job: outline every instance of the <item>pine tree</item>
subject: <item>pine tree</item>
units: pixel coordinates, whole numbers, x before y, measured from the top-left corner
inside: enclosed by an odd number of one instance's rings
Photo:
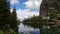
[[[17,34],[18,32],[18,23],[17,18],[16,9],[14,8],[12,13],[11,16],[12,14],[11,19],[12,19],[11,22],[11,27]]]
[[[0,30],[2,30],[6,33],[4,34],[9,34],[5,32],[8,32],[9,26],[10,16],[10,12],[8,4],[9,6],[9,2],[6,2],[6,0],[0,0]]]

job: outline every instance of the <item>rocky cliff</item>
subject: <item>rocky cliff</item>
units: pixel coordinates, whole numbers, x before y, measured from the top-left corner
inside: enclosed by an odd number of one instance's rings
[[[42,2],[40,8],[40,15],[43,16],[48,16],[48,13],[51,12],[55,13],[53,12],[60,13],[60,0],[42,0]]]
[[[54,19],[58,21],[56,21],[54,22],[58,25],[60,25],[60,0],[42,0],[42,2],[40,8],[40,16],[46,17],[50,17],[50,19]],[[55,20],[53,20],[53,21],[54,21]]]

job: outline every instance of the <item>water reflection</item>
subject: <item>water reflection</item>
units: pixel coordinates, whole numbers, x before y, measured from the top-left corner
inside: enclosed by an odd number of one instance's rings
[[[40,32],[39,28],[34,28],[30,26],[25,25],[22,23],[20,23],[19,28],[19,30],[20,34],[26,34],[24,33],[29,34],[40,34]]]

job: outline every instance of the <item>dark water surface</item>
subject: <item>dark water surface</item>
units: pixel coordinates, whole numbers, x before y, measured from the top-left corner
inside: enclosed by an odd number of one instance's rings
[[[19,30],[18,30],[20,34],[40,34],[40,32],[39,28],[34,28],[30,26],[25,25],[22,23],[20,23],[19,28]]]

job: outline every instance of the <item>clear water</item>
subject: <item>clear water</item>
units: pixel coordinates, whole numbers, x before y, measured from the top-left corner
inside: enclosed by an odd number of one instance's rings
[[[22,23],[20,23],[19,28],[19,30],[18,30],[20,34],[40,34],[40,32],[39,28],[34,28],[30,26],[25,25]]]

